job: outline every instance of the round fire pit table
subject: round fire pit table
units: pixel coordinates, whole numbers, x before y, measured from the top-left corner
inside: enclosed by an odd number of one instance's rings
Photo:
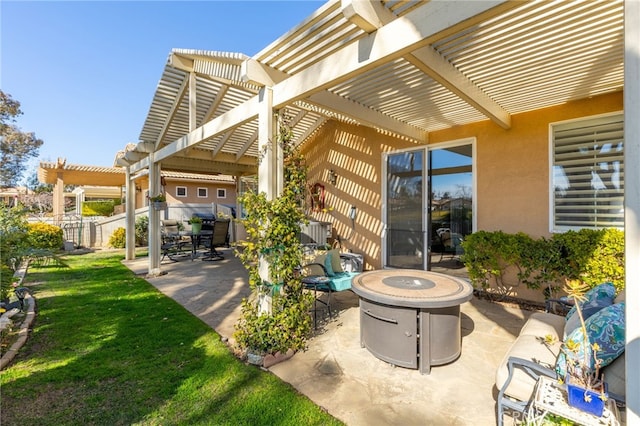
[[[394,365],[410,368],[419,368],[422,374],[429,374],[432,365],[439,365],[451,362],[459,357],[461,349],[461,334],[460,305],[472,298],[473,288],[467,281],[431,271],[399,269],[401,270],[382,270],[366,272],[355,277],[352,282],[352,290],[360,297],[360,335],[362,347],[366,347],[376,357]]]

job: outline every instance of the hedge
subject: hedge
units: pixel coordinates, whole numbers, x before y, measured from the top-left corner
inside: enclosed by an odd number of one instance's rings
[[[499,287],[509,287],[502,282],[508,267],[516,267],[518,283],[533,289],[543,288],[548,297],[562,287],[566,279],[578,279],[592,287],[603,282],[611,281],[619,291],[624,287],[624,232],[617,229],[583,229],[554,235],[550,238],[535,239],[523,233],[510,234],[499,231],[479,231],[467,236],[462,244],[464,251],[462,260],[467,268],[472,283],[477,287],[487,288],[493,280]]]
[[[34,223],[30,223],[27,228],[27,240],[31,248],[40,249],[46,249],[57,250],[63,248],[63,232],[60,227],[42,222],[38,222]]]

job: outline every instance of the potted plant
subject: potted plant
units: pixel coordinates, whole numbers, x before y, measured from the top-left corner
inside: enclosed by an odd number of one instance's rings
[[[199,217],[194,215],[190,218],[188,222],[191,226],[191,232],[194,234],[198,234],[201,232],[202,226],[202,218]]]
[[[581,304],[586,300],[584,294],[588,288],[587,284],[579,280],[566,280],[565,290],[569,298],[575,300],[575,315],[578,315],[580,324],[578,330],[569,334],[563,343],[557,369],[560,381],[566,383],[568,404],[599,417],[602,415],[607,398],[606,384],[600,372],[602,361],[598,356],[600,349],[598,343],[590,341]]]
[[[167,208],[166,197],[163,192],[153,197],[149,197],[149,201],[153,208],[157,210],[162,210]]]

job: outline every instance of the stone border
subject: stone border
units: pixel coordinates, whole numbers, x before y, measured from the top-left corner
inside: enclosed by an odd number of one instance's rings
[[[14,358],[17,354],[19,350],[27,341],[29,329],[35,318],[35,299],[30,292],[27,292],[24,299],[24,306],[23,308],[26,312],[26,316],[20,326],[18,333],[18,339],[7,351],[0,359],[0,370],[3,370]],[[14,274],[14,278],[18,278],[18,287],[21,286],[28,270],[29,262],[25,262]]]
[[[4,369],[14,358],[17,354],[19,350],[27,341],[29,329],[35,318],[35,299],[29,294],[27,294],[24,300],[26,311],[26,316],[22,323],[18,332],[18,339],[7,351],[0,360],[0,370]]]

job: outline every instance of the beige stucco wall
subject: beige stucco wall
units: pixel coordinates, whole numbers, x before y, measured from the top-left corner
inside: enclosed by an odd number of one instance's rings
[[[469,138],[476,138],[476,204],[477,230],[501,230],[512,233],[521,231],[535,237],[549,235],[549,123],[622,110],[622,93],[617,93],[512,116],[512,127],[506,131],[490,121],[433,132],[429,136],[429,145]],[[302,147],[309,169],[308,183],[313,184],[317,182],[325,185],[326,206],[335,209],[328,213],[309,213],[317,220],[333,222],[334,237],[338,235],[343,239],[343,247],[364,254],[366,269],[381,268],[382,202],[382,153],[420,145],[383,134],[371,128],[329,121]],[[348,215],[351,205],[358,207],[358,215],[353,233]],[[330,169],[334,169],[338,176],[335,187],[328,182]]]
[[[194,182],[178,182],[167,179],[165,191],[168,203],[216,203],[221,204],[236,205],[236,196],[235,183],[216,183]],[[187,197],[176,197],[176,187],[186,187]],[[207,188],[207,197],[198,197],[198,188]],[[226,195],[224,198],[218,197],[218,189],[226,189]]]
[[[333,121],[329,121],[320,128],[313,139],[302,148],[309,168],[308,177],[309,184],[322,183],[325,187],[325,206],[334,210],[327,213],[310,213],[316,219],[333,223],[333,237],[341,236],[343,247],[365,255],[365,269],[376,269],[381,267],[382,205],[382,153],[418,145],[389,136],[368,127],[346,124]],[[358,212],[353,231],[348,215],[352,205],[356,206]],[[329,183],[329,169],[334,170],[338,176],[335,186]]]
[[[172,204],[181,203],[185,204],[190,203],[197,203],[204,204],[213,203],[231,205],[236,205],[237,194],[234,182],[208,182],[166,179],[166,183],[164,190],[168,203]],[[138,208],[146,205],[145,195],[148,188],[148,179],[144,178],[136,181],[136,185],[142,189],[136,192],[136,207]],[[176,197],[176,186],[187,187],[187,197]],[[208,188],[208,197],[197,197],[197,188]],[[226,197],[223,198],[217,197],[218,189],[226,189]]]
[[[478,229],[491,231],[500,230],[510,233],[523,232],[535,237],[549,236],[549,124],[556,122],[622,110],[622,93],[617,93],[569,103],[562,105],[512,116],[512,127],[506,131],[489,121],[431,133],[429,137],[431,144],[475,136],[477,141],[476,150],[477,171],[476,213]]]

